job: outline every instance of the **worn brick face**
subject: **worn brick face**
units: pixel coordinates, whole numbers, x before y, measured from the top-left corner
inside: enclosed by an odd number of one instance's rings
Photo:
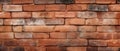
[[[3,5],[3,10],[6,11],[22,11],[22,5]]]

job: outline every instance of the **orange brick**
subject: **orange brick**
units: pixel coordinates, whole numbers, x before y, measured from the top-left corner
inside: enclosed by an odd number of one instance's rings
[[[24,30],[22,31],[29,32],[52,32],[54,27],[55,26],[24,26]]]
[[[0,18],[11,18],[10,12],[0,12]]]
[[[0,5],[0,11],[2,11],[2,5]]]
[[[32,17],[31,12],[12,12],[12,18],[28,18]]]
[[[12,3],[15,4],[29,4],[33,3],[33,0],[12,0]]]
[[[58,38],[66,38],[66,33],[58,32],[53,32],[51,33],[50,34],[50,38],[55,38],[53,39]]]
[[[55,17],[60,18],[72,18],[76,16],[76,13],[74,12],[55,12]]]
[[[0,33],[0,39],[13,39],[14,38],[14,34],[10,32],[6,33]]]
[[[67,47],[67,51],[80,51],[78,50],[83,51],[87,51],[87,48],[85,47]]]
[[[120,40],[108,40],[107,42],[109,47],[119,47],[120,45]]]
[[[92,46],[107,46],[107,41],[103,40],[89,40],[89,45]]]
[[[79,33],[77,32],[67,32],[67,38],[72,39],[77,38],[77,37]]]
[[[96,0],[96,3],[99,4],[107,4],[116,3],[116,0]]]
[[[120,5],[119,4],[115,4],[113,5],[109,5],[109,11],[120,11]]]
[[[49,38],[49,34],[47,33],[33,33],[33,38],[45,39]]]
[[[3,5],[3,10],[6,11],[22,11],[22,5]]]
[[[95,3],[95,0],[75,0],[76,3]]]
[[[79,31],[84,32],[95,32],[97,28],[96,26],[79,26]]]
[[[22,32],[23,30],[22,31],[22,26],[14,26],[13,29],[14,32]]]
[[[12,27],[10,26],[0,26],[0,32],[11,32],[12,31]]]
[[[45,5],[23,5],[23,10],[26,11],[45,11]]]
[[[64,32],[73,31],[77,31],[77,27],[75,26],[56,26],[54,30],[55,31]]]
[[[69,4],[71,5],[67,5],[67,10],[72,11],[76,11],[87,10],[88,5],[86,4],[71,4],[73,5]]]
[[[114,26],[98,26],[97,29],[98,32],[115,32],[116,31],[116,27]]]
[[[66,24],[77,25],[84,25],[85,23],[85,19],[79,19],[75,18],[77,19],[66,19]]]
[[[46,5],[46,11],[65,11],[66,6],[64,5]]]

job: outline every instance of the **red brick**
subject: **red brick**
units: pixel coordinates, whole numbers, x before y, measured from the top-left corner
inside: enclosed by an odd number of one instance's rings
[[[45,22],[46,24],[51,25],[63,25],[64,23],[64,19],[46,19]]]
[[[23,5],[23,10],[26,11],[44,11],[45,9],[45,5]]]
[[[0,32],[11,32],[12,31],[12,27],[10,26],[0,26]]]
[[[31,12],[12,12],[12,18],[28,18],[32,17]]]
[[[107,42],[109,47],[120,47],[120,40],[108,40]]]
[[[74,18],[76,19],[66,19],[65,23],[66,21],[66,24],[77,25],[84,25],[85,23],[85,19],[80,19]]]
[[[103,40],[89,40],[89,45],[92,46],[107,46],[107,41]]]
[[[66,6],[64,5],[46,5],[46,11],[65,11]]]
[[[49,38],[49,34],[47,33],[33,33],[33,38],[45,39]]]
[[[95,3],[95,0],[75,0],[76,3]]]
[[[87,10],[87,6],[88,8],[87,4],[73,4],[71,5],[67,5],[67,10],[72,11],[76,11]]]
[[[9,46],[18,46],[19,44],[17,40],[5,40],[4,43],[4,45]]]
[[[14,38],[14,34],[10,32],[6,33],[0,33],[0,39],[13,39]],[[5,29],[4,30],[5,32]]]
[[[64,47],[47,47],[47,49],[46,47],[47,51],[65,51],[67,49]]]
[[[22,5],[3,5],[3,10],[6,11],[22,11]]]
[[[3,25],[3,19],[0,19],[0,25]]]
[[[98,26],[97,29],[98,32],[115,32],[116,30],[115,26]]]
[[[52,32],[54,27],[55,26],[24,26],[24,30],[22,31],[29,32]]]
[[[55,38],[53,39],[58,38],[66,38],[66,33],[60,32],[53,32],[51,33],[50,34],[50,38]]]
[[[79,31],[84,32],[95,32],[97,28],[96,26],[79,26]]]
[[[95,12],[77,12],[77,17],[80,18],[97,18],[97,13]]]
[[[87,48],[85,47],[67,47],[67,51],[87,51]]]
[[[22,32],[23,30],[22,26],[14,26],[13,28],[13,32]]]
[[[87,44],[87,40],[83,39],[43,39],[39,40],[38,44],[39,42],[39,46],[43,45],[48,46],[52,45],[63,46],[86,46]]]
[[[32,38],[32,36],[33,38],[32,33],[15,33],[15,38]]]
[[[60,18],[72,18],[76,16],[76,13],[74,12],[55,12],[55,17]]]
[[[60,32],[64,32],[73,31],[77,31],[77,27],[75,26],[56,26],[54,30],[55,31]]]
[[[29,4],[33,3],[33,0],[12,0],[12,4]]]
[[[0,18],[11,18],[10,12],[0,12]]]
[[[0,11],[2,11],[2,5],[0,5]]]
[[[80,32],[67,32],[67,38],[72,39],[77,38],[77,37],[79,33]]]
[[[115,4],[113,5],[109,5],[109,11],[120,11],[119,8],[120,10],[120,5],[119,4]]]
[[[4,21],[4,25],[24,25],[25,24],[25,20],[23,19],[5,19]]]
[[[107,4],[116,3],[116,0],[96,0],[96,3],[99,4]]]

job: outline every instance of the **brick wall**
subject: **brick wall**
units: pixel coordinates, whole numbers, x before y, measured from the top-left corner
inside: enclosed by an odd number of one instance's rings
[[[120,51],[120,8],[120,0],[0,0],[0,51]]]

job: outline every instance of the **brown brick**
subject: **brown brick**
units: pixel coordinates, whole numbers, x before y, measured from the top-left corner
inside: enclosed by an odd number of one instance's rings
[[[22,11],[22,5],[3,5],[3,10],[6,11]]]
[[[66,48],[64,47],[47,47],[47,49],[46,47],[47,51],[66,51]]]
[[[77,38],[77,37],[79,33],[80,32],[67,32],[67,38],[72,39]]]
[[[55,38],[53,39],[58,38],[58,39],[61,38],[59,39],[66,38],[66,33],[62,32],[53,32],[51,33],[50,34],[50,38]]]
[[[33,0],[12,0],[12,4],[32,4],[33,2]]]
[[[24,26],[24,31],[27,32],[52,32],[54,27],[55,26]]]
[[[66,6],[64,5],[46,5],[46,11],[65,11]]]
[[[76,3],[95,3],[95,0],[75,0]]]
[[[22,32],[23,30],[22,26],[14,26],[13,28],[13,32]]]
[[[76,16],[76,13],[74,12],[55,12],[55,17],[60,18],[72,18]]]
[[[28,18],[32,17],[31,12],[12,12],[12,18]]]
[[[80,18],[97,18],[97,13],[95,12],[77,12],[77,17]]]
[[[64,23],[64,19],[46,19],[45,22],[46,24],[51,25],[63,25]]]
[[[32,38],[32,33],[15,33],[15,38]]]
[[[45,11],[45,5],[23,5],[23,10],[26,11]]]
[[[55,0],[34,0],[35,4],[54,4],[55,2]]]
[[[6,33],[0,33],[0,38],[3,39],[13,39],[14,38],[14,34],[10,32]],[[4,30],[5,30],[5,29],[4,28]]]
[[[49,38],[49,34],[47,33],[33,33],[33,38],[45,39],[48,39]]]
[[[5,19],[4,21],[4,25],[24,25],[25,24],[25,20],[23,19]]]
[[[82,51],[87,51],[86,48],[87,47],[67,47],[67,51],[77,51],[81,50]]]
[[[107,46],[107,41],[103,40],[89,40],[89,45],[92,46]]]

